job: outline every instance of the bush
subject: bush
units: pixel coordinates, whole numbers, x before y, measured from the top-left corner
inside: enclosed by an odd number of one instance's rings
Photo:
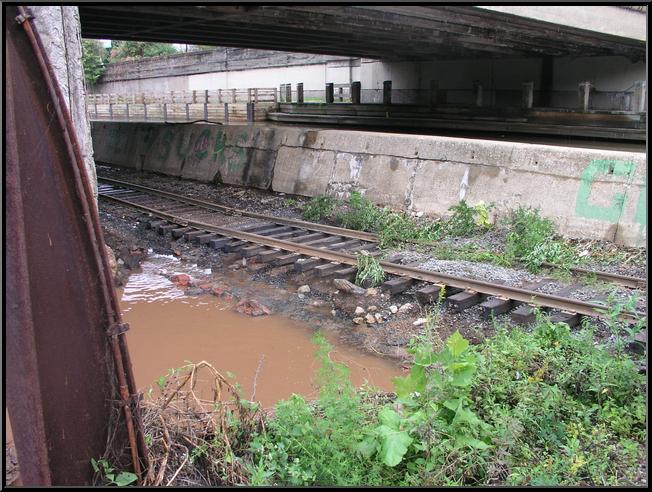
[[[330,217],[336,204],[336,200],[331,197],[325,196],[319,196],[311,198],[304,206],[303,213],[304,219],[314,221]]]

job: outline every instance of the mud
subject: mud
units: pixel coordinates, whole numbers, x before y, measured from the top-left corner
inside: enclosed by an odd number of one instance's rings
[[[157,391],[156,381],[171,369],[206,360],[224,375],[234,374],[233,380],[241,386],[243,397],[258,400],[266,408],[296,392],[310,398],[318,396],[313,377],[319,365],[314,355],[316,348],[311,339],[318,330],[333,345],[332,359],[346,364],[350,369],[351,381],[359,387],[366,383],[385,391],[392,391],[392,378],[403,373],[401,367],[389,359],[365,354],[338,341],[336,326],[323,313],[325,305],[321,303],[306,307],[305,317],[314,321],[309,323],[291,319],[280,307],[292,293],[265,288],[238,272],[215,272],[169,256],[151,254],[138,271],[133,273],[120,293],[124,319],[131,325],[127,337],[138,389]],[[255,296],[256,300],[270,307],[272,314],[268,316],[252,317],[234,311],[238,299],[249,299]],[[221,294],[216,296],[192,285],[219,285]],[[181,285],[171,280],[180,278],[180,274],[187,274],[191,280],[189,285]],[[314,325],[318,318],[319,330]]]

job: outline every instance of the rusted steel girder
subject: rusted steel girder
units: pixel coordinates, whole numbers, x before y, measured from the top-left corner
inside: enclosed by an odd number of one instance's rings
[[[91,483],[93,472],[89,459],[100,457],[106,449],[108,427],[116,400],[120,403],[125,418],[127,442],[119,443],[130,447],[134,470],[140,475],[145,464],[146,449],[138,416],[137,394],[125,339],[124,328],[104,248],[104,242],[92,191],[69,113],[40,39],[30,22],[30,13],[22,7],[5,7],[5,59],[6,87],[5,131],[6,153],[5,197],[7,231],[5,288],[7,293],[5,304],[6,334],[6,395],[23,485],[82,485]]]

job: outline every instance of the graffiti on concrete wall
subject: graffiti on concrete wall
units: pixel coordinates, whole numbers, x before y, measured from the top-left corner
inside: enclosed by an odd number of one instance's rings
[[[618,223],[623,213],[627,198],[627,192],[625,191],[615,193],[612,198],[611,203],[607,205],[599,205],[591,203],[589,199],[597,177],[604,175],[608,175],[624,177],[629,181],[633,178],[636,168],[634,162],[615,160],[592,160],[583,172],[576,200],[576,214],[581,217],[589,218],[612,223]],[[634,220],[645,228],[646,224],[646,187],[644,184],[639,196],[636,208]]]

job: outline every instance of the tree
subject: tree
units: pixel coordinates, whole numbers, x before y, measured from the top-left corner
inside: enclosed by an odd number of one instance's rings
[[[107,51],[103,46],[101,42],[96,40],[90,40],[82,39],[82,62],[85,79],[88,85],[94,85],[97,81],[104,73],[108,56]]]
[[[129,41],[112,41],[111,60],[116,61],[131,60],[146,57],[150,57],[178,53],[173,45],[168,43]]]

